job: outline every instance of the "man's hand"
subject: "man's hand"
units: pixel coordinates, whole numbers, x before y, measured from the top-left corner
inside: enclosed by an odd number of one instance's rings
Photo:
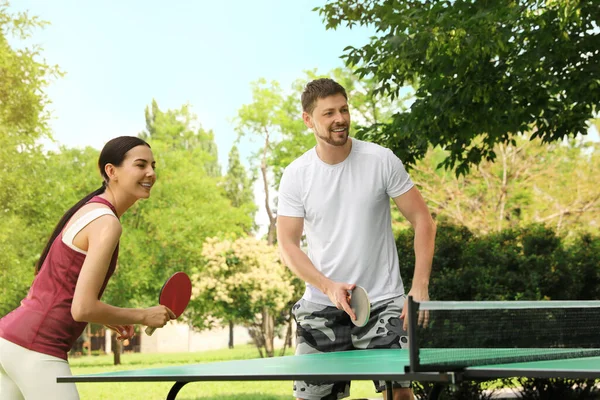
[[[108,328],[116,332],[117,332],[118,335],[116,339],[119,340],[126,340],[132,338],[135,334],[133,325],[104,325]]]
[[[349,305],[350,296],[347,292],[354,289],[356,285],[352,284],[342,283],[330,281],[325,287],[324,294],[326,294],[337,309],[343,310],[350,316],[353,321],[356,320],[356,316],[352,310],[350,304]]]
[[[406,332],[408,328],[408,318],[406,318],[408,311],[408,306],[407,304],[409,296],[412,296],[414,301],[419,302],[425,301],[429,301],[429,295],[427,286],[413,286],[409,292],[405,301],[401,316],[400,317],[403,321],[403,328]],[[428,323],[429,315],[428,311],[419,311],[418,325],[426,327]]]

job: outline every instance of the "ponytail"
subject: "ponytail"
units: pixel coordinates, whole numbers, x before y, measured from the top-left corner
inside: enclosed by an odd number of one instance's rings
[[[82,199],[68,210],[62,217],[55,228],[48,241],[40,257],[35,266],[35,274],[36,276],[39,272],[56,237],[60,234],[67,223],[74,214],[84,205],[90,200],[94,197],[101,194],[105,192],[106,186],[106,182],[104,181],[101,187],[93,192],[89,194]]]

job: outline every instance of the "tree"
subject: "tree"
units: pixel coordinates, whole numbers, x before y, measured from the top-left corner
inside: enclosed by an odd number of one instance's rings
[[[12,212],[25,213],[31,210],[31,192],[36,190],[38,186],[29,184],[22,178],[27,176],[34,179],[41,170],[39,160],[42,156],[41,149],[37,141],[42,138],[51,138],[47,123],[49,116],[46,107],[49,101],[44,91],[50,79],[62,75],[57,66],[50,66],[41,58],[42,48],[36,45],[18,48],[10,45],[9,38],[13,38],[17,41],[23,41],[29,38],[34,29],[43,27],[48,24],[25,12],[14,14],[8,13],[8,2],[0,0],[0,181],[0,202],[3,206],[3,213]]]
[[[588,233],[576,234],[569,238],[560,235],[551,227],[535,224],[521,226],[487,234],[476,235],[463,226],[440,222],[438,232],[433,267],[436,273],[432,274],[431,289],[431,298],[438,300],[459,301],[546,300],[592,300],[600,298],[600,271],[598,267],[600,260],[600,237]],[[414,267],[413,236],[409,230],[403,230],[396,239],[402,276],[406,277],[404,284],[410,287]]]
[[[494,150],[498,156],[497,162],[484,161],[464,176],[456,177],[452,172],[436,167],[447,153],[439,149],[431,149],[424,158],[416,163],[411,172],[412,177],[418,185],[432,212],[437,215],[437,219],[447,220],[455,224],[462,224],[478,234],[482,234],[534,223],[543,223],[554,226],[557,233],[572,232],[579,229],[598,232],[598,224],[600,220],[600,192],[593,178],[600,167],[600,148],[597,144],[574,140],[567,143],[544,143],[539,139],[531,139],[525,135],[515,138],[515,145],[496,144]]]
[[[0,261],[0,279],[2,283],[0,290],[0,317],[17,306],[26,293],[33,278],[34,266],[41,250],[41,243],[50,234],[46,227],[47,221],[42,218],[45,209],[38,202],[47,196],[45,158],[37,141],[41,138],[50,138],[47,122],[49,115],[47,109],[48,100],[45,89],[50,79],[62,75],[57,66],[50,66],[42,58],[43,49],[39,46],[18,47],[11,45],[10,38],[17,42],[29,39],[35,29],[44,27],[47,23],[25,12],[13,14],[8,11],[9,2],[0,0],[0,205],[0,252],[3,256]]]
[[[145,111],[146,127],[146,131],[140,133],[139,137],[148,141],[158,140],[166,145],[167,150],[184,149],[182,150],[201,149],[203,156],[202,160],[207,174],[212,177],[221,177],[221,172],[218,160],[218,150],[214,140],[214,133],[211,131],[206,131],[202,129],[196,115],[191,112],[189,105],[183,105],[179,110],[168,110],[165,112],[161,111],[155,99],[153,99],[150,107],[146,107]]]
[[[200,149],[186,150],[168,150],[167,146],[158,140],[151,143],[157,164],[157,180],[149,200],[137,202],[122,218],[123,235],[120,259],[120,270],[115,275],[119,288],[111,296],[126,296],[131,305],[155,303],[157,291],[168,276],[174,271],[181,270],[191,273],[202,267],[202,244],[206,237],[232,235],[241,236],[251,228],[253,223],[252,217],[243,210],[232,207],[220,188],[220,179],[207,176],[202,160],[204,151]]]
[[[194,297],[201,302],[214,304],[212,308],[205,310],[209,317],[217,319],[233,319],[247,326],[261,356],[274,357],[274,338],[280,325],[285,322],[285,317],[288,305],[292,298],[294,291],[293,275],[281,263],[277,248],[265,241],[247,237],[234,240],[220,240],[216,238],[208,238],[204,244],[202,254],[206,261],[205,268],[193,277],[194,287]]]
[[[138,295],[131,297],[139,300],[156,302],[154,296],[158,282],[163,282],[170,273],[177,269],[191,271],[200,267],[202,263],[201,249],[204,238],[228,234],[239,235],[250,230],[253,225],[252,216],[246,214],[246,210],[232,207],[223,190],[213,133],[202,130],[196,116],[184,105],[178,110],[161,111],[154,99],[151,106],[146,108],[146,130],[139,135],[151,144],[157,164],[157,180],[150,201],[139,202],[122,218],[132,231],[132,251],[125,250],[122,258],[135,272],[143,265],[144,274],[134,273],[126,281],[130,291],[136,291]]]
[[[412,165],[425,155],[430,145],[449,151],[441,165],[455,169],[457,174],[465,174],[472,165],[496,159],[495,144],[510,144],[519,133],[531,131],[545,142],[553,142],[587,132],[586,123],[594,114],[600,101],[598,42],[600,13],[596,0],[571,1],[567,0],[471,1],[415,1],[337,0],[316,9],[323,17],[328,29],[334,29],[343,24],[370,26],[377,32],[370,43],[360,48],[348,47],[343,57],[349,66],[359,66],[357,73],[362,77],[372,77],[378,84],[377,92],[397,97],[405,84],[418,84],[411,111],[394,113],[392,122],[367,126],[360,135],[392,149],[405,163]]]
[[[231,149],[229,155],[227,175],[224,178],[223,188],[227,197],[231,202],[232,206],[236,208],[243,208],[253,219],[256,212],[257,207],[254,201],[254,196],[252,188],[253,181],[247,174],[245,167],[242,165],[238,148],[234,145]],[[245,233],[250,233],[250,231]]]
[[[233,207],[224,193],[213,133],[202,130],[196,116],[185,105],[177,110],[161,111],[154,100],[151,106],[146,108],[146,130],[138,135],[150,143],[157,163],[157,180],[150,199],[139,201],[121,218],[123,229],[118,267],[104,295],[105,302],[122,307],[146,307],[151,304],[156,304],[156,298],[163,283],[171,273],[182,270],[191,274],[201,269],[203,263],[201,253],[203,240],[208,236],[241,235],[252,229],[253,219],[246,209]],[[115,363],[118,359],[120,343],[116,342]],[[193,302],[186,314],[192,316],[195,311]]]
[[[238,124],[236,129],[240,137],[250,135],[260,138],[262,142],[259,158],[260,162],[260,170],[265,198],[264,203],[266,213],[269,219],[267,242],[271,245],[275,243],[276,237],[275,227],[276,223],[276,216],[272,208],[270,197],[270,182],[268,166],[268,160],[272,151],[274,141],[277,141],[280,136],[280,132],[277,128],[285,123],[285,117],[282,113],[281,106],[284,102],[283,92],[278,82],[267,83],[265,79],[261,79],[252,83],[253,103],[242,106],[238,112]]]
[[[253,103],[243,106],[238,115],[238,131],[242,135],[260,135],[269,132],[269,147],[264,155],[266,167],[270,175],[269,185],[273,190],[277,188],[284,168],[295,159],[315,145],[314,135],[304,124],[301,118],[302,112],[300,97],[305,85],[312,80],[326,77],[334,79],[345,87],[351,108],[352,117],[351,136],[363,125],[382,123],[390,120],[394,110],[404,109],[408,94],[399,99],[394,99],[374,93],[375,81],[367,79],[359,80],[353,70],[348,68],[337,68],[325,73],[320,73],[316,70],[305,71],[305,76],[294,81],[285,95],[278,82],[268,83],[263,79],[252,84],[255,89]],[[263,156],[262,151],[258,158]]]
[[[2,282],[0,289],[0,317],[4,316],[18,306],[20,301],[24,298],[34,277],[34,266],[41,250],[40,246],[32,247],[31,230],[27,228],[27,221],[23,218],[17,215],[8,214],[0,218],[0,251],[2,254],[2,260],[0,264],[0,279]]]
[[[44,90],[52,77],[59,77],[61,73],[57,66],[50,66],[40,59],[42,52],[42,48],[36,45],[18,48],[11,46],[8,39],[12,37],[18,41],[23,41],[31,37],[32,31],[37,28],[42,28],[48,24],[37,17],[31,16],[26,12],[12,14],[8,12],[9,2],[2,0],[0,4],[0,77],[0,125],[3,129],[1,137],[5,140],[11,139],[25,148],[35,145],[35,140],[45,136],[49,136],[47,121],[49,116],[46,107],[49,102]]]
[[[230,200],[233,207],[245,209],[246,213],[254,218],[257,210],[257,206],[254,202],[254,196],[252,188],[252,180],[248,178],[246,171],[241,162],[238,148],[234,145],[231,149],[229,154],[228,169],[227,174],[224,179],[223,187],[227,197]],[[234,348],[234,320],[229,319],[229,348]],[[252,230],[257,229],[254,223]],[[248,230],[247,234],[252,233]]]

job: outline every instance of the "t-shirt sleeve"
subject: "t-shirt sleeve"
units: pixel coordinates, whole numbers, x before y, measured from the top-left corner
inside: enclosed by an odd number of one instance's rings
[[[278,196],[278,205],[277,214],[282,216],[299,217],[305,217],[305,212],[301,196],[300,187],[301,182],[298,181],[296,171],[286,168],[280,181]]]
[[[402,162],[391,150],[387,149],[385,162],[387,177],[387,193],[392,199],[405,193],[413,187],[414,185]]]

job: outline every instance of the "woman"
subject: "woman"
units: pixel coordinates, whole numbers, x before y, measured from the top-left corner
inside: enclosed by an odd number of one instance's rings
[[[119,239],[121,234],[120,216],[139,199],[148,197],[156,179],[154,159],[149,144],[136,137],[118,137],[108,142],[101,152],[98,165],[104,181],[101,188],[91,193],[66,212],[54,230],[36,266],[36,276],[27,296],[19,307],[0,320],[0,398],[4,400],[79,399],[75,384],[56,383],[56,377],[71,374],[66,355],[89,322],[103,324],[118,331],[122,340],[133,337],[133,324],[141,324],[152,327],[161,327],[176,316],[167,308],[161,305],[145,309],[130,309],[111,306],[99,300],[116,266]]]

